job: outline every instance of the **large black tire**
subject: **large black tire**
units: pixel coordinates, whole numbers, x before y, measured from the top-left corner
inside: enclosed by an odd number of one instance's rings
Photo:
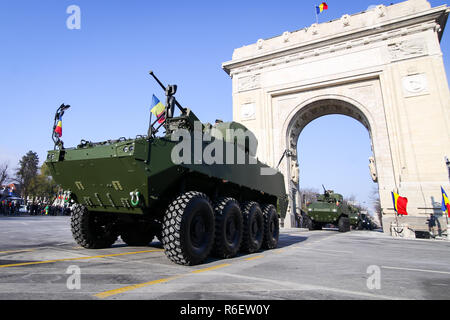
[[[215,225],[213,209],[207,196],[201,192],[190,191],[181,195],[172,202],[167,209],[163,221],[161,243],[162,241],[166,256],[172,261],[178,264],[185,265],[194,265],[202,263],[208,256],[212,248],[214,240],[214,229]]]
[[[338,222],[338,226],[339,232],[349,232],[350,230],[350,219],[347,217],[341,216]]]
[[[215,238],[213,252],[214,256],[221,258],[231,258],[237,255],[238,251],[239,251],[243,235],[243,219],[240,207],[237,201],[232,198],[220,198],[214,203],[215,221]]]
[[[309,221],[308,219],[308,227],[309,231],[313,231],[322,230],[322,224],[314,221],[310,218],[308,217]]]
[[[107,248],[111,247],[118,238],[118,234],[115,227],[116,218],[114,214],[90,212],[83,206],[79,204],[73,207],[71,218],[71,230],[74,238],[77,243],[84,248],[93,249]]]
[[[264,226],[264,221],[262,212],[260,207],[258,203],[254,202],[247,202],[242,205],[241,209],[243,216],[244,228],[243,239],[240,250],[246,253],[253,253],[258,251],[261,247],[263,242]]]
[[[156,234],[156,230],[152,229],[150,225],[143,222],[137,223],[138,222],[126,225],[120,233],[121,238],[127,245],[132,246],[147,246],[152,241]]]
[[[264,231],[262,247],[264,249],[273,249],[278,246],[279,234],[279,220],[278,215],[276,209],[274,205],[271,204],[263,206],[262,210],[264,221]]]
[[[356,230],[363,230],[364,228],[362,222],[363,221],[359,221],[357,225]]]

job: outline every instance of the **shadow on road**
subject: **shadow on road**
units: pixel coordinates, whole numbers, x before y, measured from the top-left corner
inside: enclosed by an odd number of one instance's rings
[[[278,248],[282,248],[291,246],[308,240],[309,237],[303,236],[295,236],[284,234],[283,234],[279,236]]]

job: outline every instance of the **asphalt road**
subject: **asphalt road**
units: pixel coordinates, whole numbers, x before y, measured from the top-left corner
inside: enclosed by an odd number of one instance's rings
[[[120,239],[111,249],[89,250],[79,247],[72,238],[68,217],[0,217],[0,300],[40,299],[101,300],[115,299],[182,300],[251,300],[356,299],[360,300],[405,299],[450,299],[450,242],[434,240],[411,240],[395,239],[378,232],[358,231],[342,234],[335,230],[309,231],[296,229],[282,230],[278,248],[225,260],[210,259],[204,265],[189,267],[176,265],[166,258],[160,244],[157,240],[147,247],[128,247]]]

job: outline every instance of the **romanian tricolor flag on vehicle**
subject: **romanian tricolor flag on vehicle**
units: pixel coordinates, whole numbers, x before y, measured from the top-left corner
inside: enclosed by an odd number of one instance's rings
[[[408,215],[407,211],[407,207],[408,199],[404,197],[399,196],[397,193],[391,191],[394,205],[394,208],[397,214],[402,215]]]
[[[165,107],[159,100],[155,95],[153,95],[152,100],[151,110],[152,114],[156,116],[158,120],[158,123],[164,123],[165,119],[165,116],[163,115],[165,111]]]
[[[328,9],[328,7],[327,3],[324,2],[322,3],[318,6],[316,6],[316,10],[317,14],[319,14],[323,12],[323,11]]]
[[[55,128],[54,132],[58,134],[59,137],[62,137],[62,118],[60,117],[56,127]]]
[[[444,187],[441,187],[442,197],[442,208],[443,213],[447,212],[448,217],[450,217],[450,202],[449,198],[443,188]]]

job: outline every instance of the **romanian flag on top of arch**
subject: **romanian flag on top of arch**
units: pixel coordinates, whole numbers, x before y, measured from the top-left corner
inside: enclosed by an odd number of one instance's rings
[[[152,114],[156,116],[158,120],[158,123],[164,123],[165,119],[165,116],[163,115],[165,111],[165,107],[154,94],[152,98],[151,110]]]
[[[393,200],[394,206],[394,208],[397,214],[402,215],[408,215],[407,211],[407,207],[408,199],[404,197],[399,196],[397,193],[393,192],[391,192]]]
[[[60,117],[58,121],[57,126],[55,128],[54,132],[57,133],[59,137],[62,137],[62,117]]]
[[[327,3],[324,2],[322,3],[318,6],[316,6],[316,10],[317,14],[319,14],[323,12],[324,10],[328,10],[328,6]]]

